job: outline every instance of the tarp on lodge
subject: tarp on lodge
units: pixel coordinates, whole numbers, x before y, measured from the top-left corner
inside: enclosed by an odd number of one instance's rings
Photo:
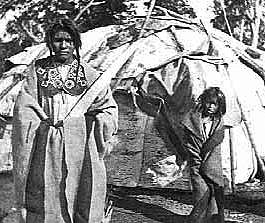
[[[112,78],[111,84],[115,98],[119,105],[119,131],[115,137],[113,150],[106,159],[108,174],[108,182],[113,185],[122,186],[167,187],[181,189],[190,189],[188,168],[181,170],[182,159],[179,154],[178,127],[179,121],[200,93],[208,86],[220,86],[227,98],[227,112],[224,123],[228,126],[222,146],[223,171],[226,182],[226,191],[231,191],[232,185],[246,182],[258,175],[264,180],[264,164],[265,152],[263,140],[263,134],[265,130],[265,91],[262,73],[252,69],[240,60],[240,55],[248,58],[257,67],[263,62],[258,59],[253,59],[244,52],[245,46],[225,41],[228,37],[224,34],[216,30],[211,30],[207,33],[201,25],[195,21],[182,18],[168,17],[152,17],[145,27],[145,32],[142,38],[137,39],[145,18],[130,24],[104,27],[94,29],[82,34],[83,45],[82,50],[82,58],[104,75],[108,73]],[[0,83],[0,114],[2,114],[0,148],[0,169],[5,170],[12,169],[12,161],[10,141],[12,110],[15,99],[23,79],[27,74],[27,66],[36,59],[48,55],[45,43],[30,48],[8,59],[15,65],[12,69],[4,73]],[[134,93],[138,85],[148,94],[145,99]]]

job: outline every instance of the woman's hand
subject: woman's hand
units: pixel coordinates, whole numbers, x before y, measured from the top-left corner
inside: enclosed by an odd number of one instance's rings
[[[95,117],[95,138],[98,150],[99,156],[100,158],[104,158],[105,154],[109,153],[111,149],[112,146],[110,142],[115,131],[115,127],[117,126],[114,126],[113,121],[108,115],[109,114],[102,113],[98,113]]]

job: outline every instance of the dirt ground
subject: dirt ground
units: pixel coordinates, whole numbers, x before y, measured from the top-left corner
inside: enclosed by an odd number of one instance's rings
[[[180,223],[184,222],[192,207],[191,202],[191,194],[187,192],[175,191],[171,189],[153,189],[139,188],[111,187],[110,199],[113,201],[113,210],[111,223],[172,223]],[[225,203],[226,208],[225,213],[227,222],[261,223],[265,221],[265,200],[258,200],[252,201],[239,199],[236,197],[230,196],[226,196]],[[0,209],[1,223],[17,223],[16,216],[14,196],[14,189],[13,187],[12,174],[0,174]]]
[[[139,222],[152,223],[180,223],[184,222],[192,207],[191,202],[191,193],[171,190],[152,190],[140,188],[136,189],[128,189],[120,188],[115,192],[116,196],[113,196],[114,206],[114,210],[112,218],[112,222],[119,223],[123,222],[123,218],[127,220],[126,222],[131,222],[135,223]],[[225,208],[226,222],[260,223],[265,222],[265,201],[258,201],[240,200],[236,197],[230,196],[226,196],[225,203]]]

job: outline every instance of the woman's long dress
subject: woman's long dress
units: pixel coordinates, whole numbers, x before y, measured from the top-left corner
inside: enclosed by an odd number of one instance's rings
[[[97,78],[97,73],[85,65],[81,65],[83,71],[78,73],[77,79],[71,70],[75,71],[76,63],[64,66],[53,63],[51,57],[37,62],[31,75],[36,76],[32,79],[27,81],[18,98],[15,108],[14,118],[13,145],[16,192],[18,204],[27,211],[25,218],[27,223],[84,223],[100,223],[103,217],[106,192],[106,173],[103,159],[106,152],[105,144],[117,129],[117,106],[108,88],[103,88],[92,104],[86,105],[85,112],[71,114],[72,109],[88,88]],[[49,122],[42,121],[49,117]]]

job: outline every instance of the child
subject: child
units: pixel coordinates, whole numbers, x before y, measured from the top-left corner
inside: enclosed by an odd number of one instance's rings
[[[193,192],[194,204],[193,210],[191,212],[189,218],[189,223],[201,223],[212,222],[224,223],[224,206],[223,202],[224,194],[223,189],[224,185],[222,172],[221,153],[221,149],[220,144],[222,143],[224,136],[224,127],[222,118],[226,111],[226,106],[225,97],[222,91],[217,87],[209,87],[199,96],[197,105],[188,113],[181,122],[184,128],[183,144],[184,149],[187,153],[188,161],[190,168],[191,183]]]

